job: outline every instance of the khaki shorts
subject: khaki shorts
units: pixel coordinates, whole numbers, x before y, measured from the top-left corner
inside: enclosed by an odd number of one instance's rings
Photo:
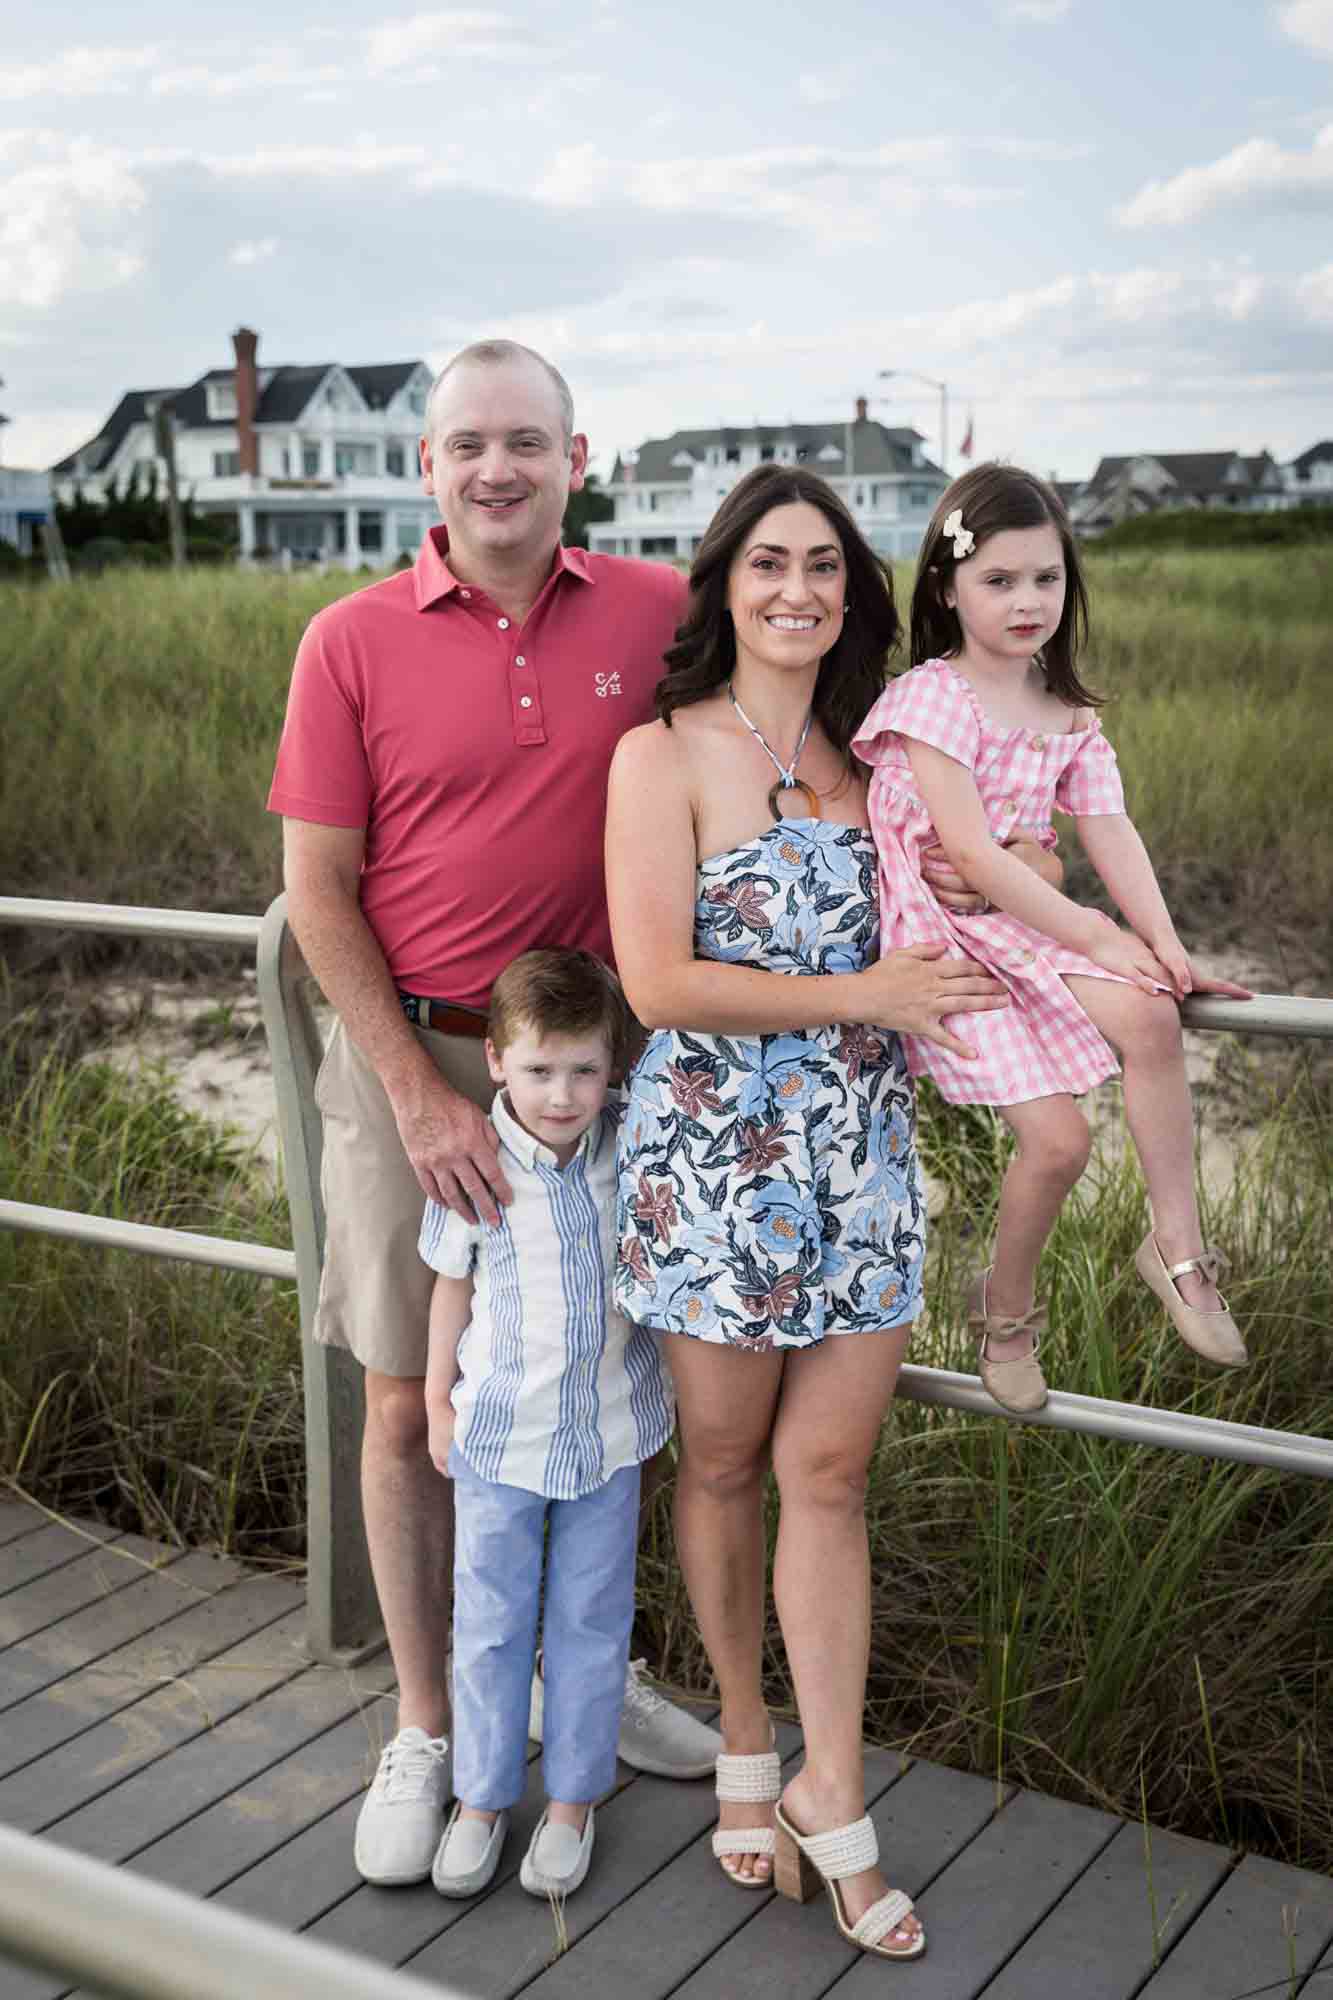
[[[423,1377],[426,1371],[429,1303],[435,1277],[416,1249],[426,1198],[405,1154],[386,1093],[370,1065],[337,1021],[316,1078],[315,1099],[323,1119],[322,1192],[326,1216],[325,1254],[314,1334],[317,1343],[348,1348],[366,1369],[398,1377]],[[495,1091],[486,1067],[483,1041],[413,1029],[446,1081],[487,1111]]]

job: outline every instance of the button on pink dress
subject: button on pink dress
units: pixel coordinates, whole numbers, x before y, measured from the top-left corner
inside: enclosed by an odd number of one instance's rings
[[[1124,814],[1125,803],[1115,755],[1095,718],[1089,727],[1057,735],[1004,726],[987,716],[971,686],[947,661],[933,659],[894,680],[873,707],[852,743],[856,754],[871,767],[869,814],[878,854],[882,954],[927,941],[944,940],[952,956],[971,958],[1002,982],[1011,996],[1008,1008],[950,1017],[945,1026],[977,1051],[971,1062],[914,1035],[901,1037],[912,1071],[930,1077],[950,1103],[1003,1105],[1059,1093],[1080,1094],[1118,1071],[1115,1055],[1065,984],[1065,974],[1116,977],[1000,910],[974,915],[944,909],[923,879],[922,856],[938,837],[912,775],[905,737],[933,745],[972,771],[992,835],[1003,841],[1018,827],[1037,831],[1044,845],[1053,845],[1052,808],[1074,816]]]

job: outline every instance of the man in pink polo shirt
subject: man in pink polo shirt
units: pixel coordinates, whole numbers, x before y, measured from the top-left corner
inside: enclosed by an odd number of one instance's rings
[[[685,605],[685,582],[669,567],[564,549],[559,534],[568,494],[582,484],[588,455],[563,378],[533,351],[498,340],[464,350],[434,383],[420,459],[444,525],[432,529],[413,568],[343,599],[317,615],[300,643],[269,807],[283,816],[289,916],[308,963],[338,1016],[316,1089],[323,1118],[327,1244],[315,1338],[350,1348],[366,1369],[362,1491],[368,1546],[399,1689],[399,1723],[357,1822],[356,1865],[373,1882],[421,1881],[430,1871],[448,1793],[445,1664],[451,1582],[452,1496],[428,1458],[424,1386],[431,1273],[415,1252],[425,1197],[492,1222],[509,1195],[485,1109],[492,1096],[481,1040],[491,984],[509,959],[536,945],[580,946],[610,957],[602,859],[607,766],[621,733],[651,717],[653,691]],[[631,1668],[620,1747],[628,1761],[666,1776],[710,1774],[720,1738],[655,1694]]]

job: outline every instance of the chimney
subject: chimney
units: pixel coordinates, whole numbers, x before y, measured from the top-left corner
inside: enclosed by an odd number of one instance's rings
[[[259,336],[253,330],[243,327],[236,330],[232,337],[235,356],[235,389],[240,468],[241,473],[257,474],[259,470],[258,443],[254,425],[258,396],[256,357]]]
[[[858,422],[867,421],[868,405],[867,400],[864,396],[856,397],[855,408],[855,417]]]

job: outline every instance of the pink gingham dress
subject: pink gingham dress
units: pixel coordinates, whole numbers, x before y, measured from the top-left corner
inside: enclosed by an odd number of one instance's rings
[[[891,682],[853,739],[853,751],[872,768],[868,797],[870,821],[877,848],[882,952],[943,938],[952,956],[971,958],[1004,984],[1011,998],[1008,1008],[951,1017],[945,1025],[977,1052],[972,1062],[912,1035],[901,1037],[912,1072],[929,1076],[950,1103],[1004,1105],[1053,1094],[1080,1094],[1118,1071],[1114,1053],[1066,986],[1063,974],[1116,977],[1000,910],[973,915],[944,909],[922,878],[922,854],[937,838],[927,809],[916,789],[904,737],[931,744],[964,765],[974,777],[990,829],[998,841],[1020,826],[1038,831],[1043,844],[1053,844],[1052,807],[1075,817],[1125,813],[1125,803],[1116,758],[1095,717],[1089,727],[1056,735],[1000,725],[987,715],[970,684],[945,660],[931,660]]]

